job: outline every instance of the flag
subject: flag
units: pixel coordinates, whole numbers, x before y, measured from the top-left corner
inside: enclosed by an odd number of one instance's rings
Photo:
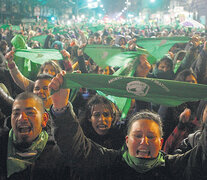
[[[121,115],[121,119],[127,118],[126,117],[131,105],[131,100],[130,98],[122,97],[113,96],[104,94],[103,92],[97,91],[97,93],[105,97],[113,102],[119,109],[122,113]],[[136,58],[132,58],[131,61],[130,61],[118,69],[113,75],[114,76],[118,76],[122,75],[123,76],[133,77],[140,62],[139,63],[138,57]]]
[[[85,53],[90,57],[91,57],[94,62],[99,66],[104,69],[109,65],[106,64],[106,60],[113,56],[118,54],[119,53],[123,51],[120,47],[116,47],[101,45],[87,45],[84,50],[84,54]]]
[[[83,51],[87,54],[93,59],[95,63],[99,65],[100,67],[105,68],[106,66],[119,67],[121,68],[117,71],[116,71],[114,75],[133,76],[139,63],[138,57],[142,54],[146,54],[148,57],[149,62],[152,64],[156,62],[156,58],[155,58],[144,49],[138,48],[137,47],[137,51],[127,51],[123,52],[122,53],[123,49],[119,47],[115,47],[99,45],[91,45],[85,47],[87,48]],[[109,99],[116,104],[118,108],[122,111],[122,118],[125,118],[127,114],[130,107],[131,99],[127,98],[123,98],[104,95],[103,91],[102,93],[98,91],[99,94],[104,96]]]
[[[43,47],[46,39],[47,37],[47,35],[38,35],[40,36],[35,36],[30,38],[30,40],[34,41],[38,41],[41,45],[41,47]]]
[[[20,57],[22,57],[30,60],[34,63],[38,64],[42,64],[49,60],[61,60],[63,59],[62,55],[58,50],[54,49],[17,49],[15,53],[15,56]]]
[[[154,64],[156,62],[156,58],[151,55],[146,49],[137,48],[137,50],[135,51],[125,51],[123,48],[119,47],[110,46],[104,45],[87,45],[84,51],[88,56],[92,58],[95,63],[99,66],[104,69],[108,66],[116,67],[120,67],[123,66],[139,56],[139,55],[144,54],[145,54],[149,57],[147,58],[150,64]]]
[[[176,43],[185,43],[189,41],[191,39],[188,37],[162,37],[160,38],[143,38],[137,39],[137,45],[142,47],[146,49],[149,53],[157,59],[160,60],[164,55],[168,53],[169,49]]]
[[[135,99],[143,101],[150,102],[167,106],[177,106],[185,102],[189,102],[201,100],[207,100],[207,85],[200,84],[196,84],[184,82],[171,80],[165,80],[149,78],[134,77],[118,76],[105,75],[95,74],[87,74],[69,73],[64,76],[64,80],[61,88],[82,88],[82,87],[90,89],[97,90],[101,91],[107,94],[119,97],[135,98]]]
[[[128,51],[122,52],[113,56],[106,60],[106,65],[114,67],[120,67],[124,66],[130,62],[131,61],[143,54],[147,55],[147,59],[150,64],[152,64],[156,63],[156,58],[151,55],[146,49],[138,48],[136,48],[136,51]]]

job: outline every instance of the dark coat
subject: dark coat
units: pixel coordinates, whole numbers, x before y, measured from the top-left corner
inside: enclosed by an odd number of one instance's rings
[[[85,137],[76,117],[70,106],[64,113],[54,115],[54,121],[56,125],[55,138],[59,146],[65,157],[71,165],[73,167],[80,173],[84,179],[88,179],[88,174],[93,174],[95,179],[100,179],[108,180],[112,179],[123,180],[137,179],[146,180],[157,179],[161,180],[174,179],[181,180],[189,179],[207,179],[206,165],[207,161],[206,157],[207,145],[206,139],[207,137],[206,133],[207,127],[207,123],[201,137],[200,143],[193,149],[184,154],[180,155],[165,155],[165,165],[155,168],[151,170],[146,173],[138,173],[133,169],[128,166],[122,157],[122,151],[110,149],[105,148],[95,143],[89,139]]]
[[[56,143],[51,143],[51,141],[48,141],[44,149],[41,154],[34,163],[24,170],[18,173],[15,173],[8,178],[6,177],[7,175],[7,170],[6,166],[7,158],[7,154],[8,134],[8,129],[0,129],[0,180],[44,180],[48,179],[53,180],[70,179],[69,176],[69,172],[67,166],[65,166],[63,158],[59,148]]]
[[[207,60],[206,62],[207,56],[207,52],[203,50],[202,50],[198,56],[198,57],[194,63],[193,62],[192,67],[194,71],[197,76],[197,80],[199,84],[207,84]]]

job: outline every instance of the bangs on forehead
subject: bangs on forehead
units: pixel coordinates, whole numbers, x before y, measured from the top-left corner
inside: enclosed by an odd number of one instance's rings
[[[106,108],[110,113],[112,113],[111,110],[110,105],[108,104],[101,103],[99,104],[94,104],[91,109],[91,114],[94,110],[95,106],[99,106],[97,105],[102,106],[103,106],[105,111]]]

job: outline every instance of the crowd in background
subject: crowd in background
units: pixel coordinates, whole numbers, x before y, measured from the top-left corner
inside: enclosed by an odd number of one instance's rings
[[[207,52],[206,33],[197,31],[196,29],[185,28],[161,27],[151,27],[147,26],[142,28],[126,25],[105,25],[102,29],[92,30],[88,27],[78,26],[64,27],[61,32],[58,26],[51,29],[47,28],[44,23],[38,23],[33,25],[21,25],[18,31],[11,28],[0,29],[0,99],[0,125],[2,134],[4,128],[11,129],[10,116],[12,112],[12,107],[15,97],[24,91],[32,92],[41,98],[43,101],[45,111],[49,113],[49,119],[47,124],[44,128],[48,134],[48,140],[52,143],[56,143],[54,135],[53,113],[51,108],[53,104],[48,86],[53,78],[63,70],[67,73],[90,73],[111,75],[117,71],[117,67],[112,67],[108,66],[104,69],[97,65],[84,51],[84,47],[94,44],[99,45],[105,45],[122,48],[126,51],[135,51],[139,48],[143,48],[136,42],[140,38],[151,38],[184,36],[191,37],[187,43],[175,43],[169,50],[157,63],[153,65],[149,63],[146,55],[140,55],[137,60],[139,62],[133,75],[134,77],[153,78],[188,82],[189,83],[207,84]],[[159,114],[162,119],[164,144],[162,149],[165,153],[172,154],[184,153],[196,146],[206,119],[207,107],[207,103],[203,100],[195,102],[187,102],[175,107],[170,107],[134,99],[131,102],[131,107],[127,115],[123,120],[121,117],[121,112],[116,105],[106,98],[100,95],[94,90],[83,88],[71,90],[68,99],[71,103],[85,135],[95,142],[107,148],[117,149],[121,149],[124,143],[124,138],[127,132],[126,126],[128,121],[133,114],[142,110],[147,110],[155,112]],[[47,62],[41,65],[36,64],[34,68],[38,68],[38,72],[31,71],[26,75],[21,70],[16,61],[14,61],[15,49],[12,40],[16,36],[21,36],[25,42],[27,47],[34,49],[58,49],[61,53],[64,59],[58,61],[54,59]],[[43,35],[46,36],[44,43],[32,40],[32,37]],[[80,174],[72,170],[70,176],[79,179]],[[90,179],[97,176],[90,174]]]

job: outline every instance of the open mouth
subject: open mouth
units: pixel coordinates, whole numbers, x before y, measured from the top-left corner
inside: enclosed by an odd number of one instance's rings
[[[29,126],[20,126],[22,127],[18,127],[18,131],[23,134],[29,133],[31,131],[31,127]]]
[[[101,130],[104,130],[108,128],[108,126],[101,124],[102,125],[98,125],[97,128]]]
[[[146,158],[150,156],[150,151],[148,150],[137,150],[136,153],[136,157],[142,158]]]

